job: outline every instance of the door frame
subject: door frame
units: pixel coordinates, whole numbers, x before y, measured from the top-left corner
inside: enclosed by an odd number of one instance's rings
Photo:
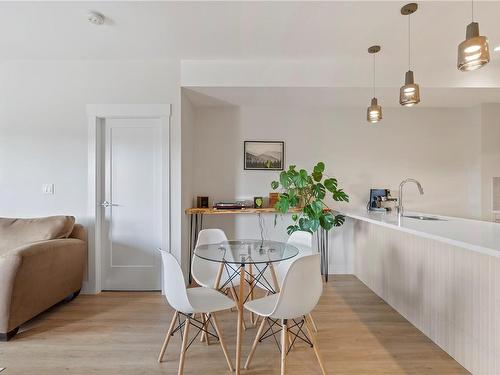
[[[104,126],[106,118],[143,118],[160,120],[160,125],[162,152],[161,192],[162,200],[162,249],[170,249],[171,234],[170,223],[170,134],[171,104],[88,104],[87,108],[88,126],[88,220],[86,224],[88,235],[88,256],[86,278],[83,287],[83,292],[93,294],[101,293],[102,287],[101,273],[102,251],[102,217],[100,209],[100,203],[103,199],[104,185],[104,171],[103,166],[104,156]]]

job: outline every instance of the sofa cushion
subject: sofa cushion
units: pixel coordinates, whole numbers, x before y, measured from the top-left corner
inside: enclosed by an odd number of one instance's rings
[[[46,240],[66,238],[70,235],[74,227],[75,219],[73,216],[53,216],[49,217],[27,219],[5,218],[0,218],[0,254],[7,252],[7,251],[29,243]]]

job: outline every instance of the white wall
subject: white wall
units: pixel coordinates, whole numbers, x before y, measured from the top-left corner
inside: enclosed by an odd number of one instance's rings
[[[500,104],[483,104],[482,109],[481,145],[482,149],[481,169],[482,177],[482,218],[485,220],[492,220],[492,177],[500,177]]]
[[[405,204],[408,209],[466,217],[480,217],[480,135],[480,118],[476,117],[477,109],[439,109],[415,108],[411,110],[388,108],[384,110],[384,121],[377,125],[370,125],[364,120],[365,109],[327,109],[247,107],[198,107],[196,117],[194,178],[196,194],[206,194],[216,200],[252,197],[258,195],[267,196],[270,191],[270,182],[278,176],[277,172],[243,170],[243,141],[256,139],[269,140],[284,140],[286,144],[286,165],[292,164],[309,169],[318,161],[325,161],[328,173],[339,178],[340,184],[351,196],[350,206],[365,207],[370,187],[391,188],[396,195],[399,182],[406,177],[413,177],[421,181],[426,195],[419,196],[416,188],[410,185],[405,188]]]
[[[421,180],[427,193],[420,199],[412,187],[408,187],[407,207],[426,211],[469,217],[481,217],[480,187],[477,180],[480,175],[478,150],[481,146],[479,109],[435,109],[413,108],[411,112],[400,109],[385,109],[383,124],[371,127],[364,121],[364,109],[327,109],[246,107],[240,108],[193,108],[190,103],[180,103],[180,63],[176,60],[150,60],[146,61],[12,61],[0,63],[0,216],[39,216],[55,214],[72,214],[85,224],[87,213],[87,124],[86,105],[93,103],[172,103],[171,150],[172,213],[171,222],[171,249],[178,257],[182,253],[182,262],[186,270],[188,222],[183,210],[191,205],[193,196],[205,193],[216,200],[253,197],[270,193],[269,183],[276,175],[269,172],[243,171],[243,139],[282,139],[286,141],[287,162],[309,167],[318,160],[325,160],[330,172],[340,178],[342,185],[351,195],[353,205],[363,205],[370,186],[395,188],[402,178],[410,175]],[[258,234],[257,217],[241,218],[235,222],[230,217],[207,220],[208,226],[215,220],[222,220],[230,235],[253,236]],[[278,222],[280,230],[273,230],[273,216],[265,217],[268,236],[284,237],[285,222]],[[41,188],[43,183],[55,183],[56,195],[42,195]]]
[[[149,103],[172,103],[171,140],[171,206],[172,210],[171,225],[171,242],[174,253],[179,255],[182,244],[181,233],[181,172],[180,91],[179,87],[180,67],[178,61],[166,60],[144,61],[23,61],[1,62],[0,67],[0,216],[22,217],[67,214],[76,216],[78,221],[87,223],[87,135],[88,127],[86,109],[86,104]],[[55,183],[55,195],[43,195],[41,188],[44,183]]]
[[[446,215],[473,218],[481,218],[481,180],[480,157],[481,137],[480,133],[481,119],[479,109],[385,108],[383,122],[377,125],[369,125],[365,120],[365,109],[348,108],[344,109],[272,107],[196,107],[194,136],[193,195],[208,195],[212,202],[266,196],[271,191],[270,182],[278,177],[278,171],[243,171],[243,140],[284,140],[286,144],[286,165],[292,164],[309,169],[319,160],[326,162],[327,174],[338,177],[341,186],[351,197],[350,207],[366,207],[370,187],[391,189],[396,197],[399,182],[406,177],[413,177],[421,181],[425,191],[425,196],[419,196],[415,186],[408,185],[405,189],[405,205],[407,209]],[[259,235],[258,220],[254,215],[242,217],[206,217],[205,227],[223,227],[231,237],[254,237]],[[267,238],[286,239],[286,222],[279,222],[278,228],[273,228],[273,215],[265,217]],[[336,254],[331,255],[330,268],[345,271],[345,254]]]
[[[193,185],[194,146],[193,141],[194,137],[195,115],[195,110],[188,97],[181,91],[182,144],[182,208],[183,212],[188,208],[193,207],[194,200]],[[186,275],[189,268],[189,240],[188,236],[190,229],[190,224],[189,217],[183,213],[182,216],[182,224],[181,229],[183,237],[181,262]]]

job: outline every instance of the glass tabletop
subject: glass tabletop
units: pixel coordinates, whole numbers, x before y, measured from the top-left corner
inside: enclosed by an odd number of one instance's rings
[[[215,244],[208,244],[197,246],[194,252],[196,256],[203,259],[216,262],[224,262],[236,264],[257,264],[277,262],[289,259],[295,257],[299,251],[295,246],[282,242],[266,240],[236,240],[234,241],[225,241]]]

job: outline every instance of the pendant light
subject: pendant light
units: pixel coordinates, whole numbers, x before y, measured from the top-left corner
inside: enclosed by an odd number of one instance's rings
[[[401,105],[406,106],[412,106],[420,102],[420,92],[419,85],[415,84],[413,71],[411,69],[411,21],[410,23],[411,15],[418,9],[418,5],[415,3],[409,3],[401,8],[401,14],[407,16],[408,16],[408,70],[405,74],[405,81],[404,85],[400,89],[400,96],[399,101]]]
[[[461,71],[472,71],[480,68],[490,61],[490,57],[488,39],[484,36],[480,36],[479,31],[479,24],[474,21],[474,5],[473,0],[471,0],[471,4],[472,22],[466,26],[466,40],[459,44],[458,51],[457,68]]]
[[[379,122],[382,118],[382,107],[378,103],[378,101],[375,95],[375,55],[380,51],[381,47],[377,45],[368,48],[368,52],[373,55],[373,97],[371,100],[371,105],[367,109],[367,121],[371,123],[375,123]]]

